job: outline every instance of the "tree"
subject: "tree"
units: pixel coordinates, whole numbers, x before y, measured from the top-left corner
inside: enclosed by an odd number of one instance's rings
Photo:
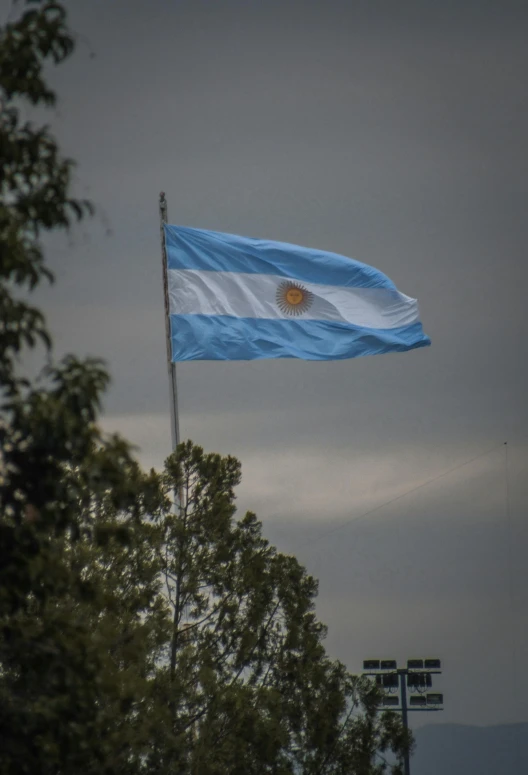
[[[114,504],[111,492],[95,495],[90,488],[83,487],[82,511],[91,515],[91,529],[74,542],[62,542],[61,551],[69,565],[81,571],[97,594],[84,601],[76,593],[59,595],[52,603],[63,619],[81,618],[106,658],[100,662],[101,723],[111,743],[109,752],[116,771],[176,772],[209,775],[255,773],[322,775],[345,773],[368,775],[386,770],[379,753],[387,748],[399,755],[405,745],[405,733],[393,715],[378,716],[378,693],[371,683],[351,676],[342,664],[327,657],[322,642],[327,631],[314,614],[317,585],[293,557],[281,554],[263,538],[261,525],[251,512],[236,520],[234,489],[241,475],[238,460],[209,453],[187,441],[168,459],[163,474],[134,472],[142,484],[129,508]]]
[[[79,509],[84,485],[94,494],[111,492],[114,503],[130,503],[137,478],[129,476],[133,465],[126,444],[118,439],[104,439],[96,424],[99,401],[109,379],[99,363],[69,357],[45,370],[40,381],[31,385],[18,374],[18,358],[24,346],[34,347],[39,341],[51,347],[43,315],[21,295],[50,277],[39,240],[44,231],[67,228],[91,209],[87,203],[77,201],[69,195],[72,161],[63,158],[49,129],[21,120],[20,106],[26,101],[35,106],[54,105],[55,97],[42,76],[46,60],[61,64],[73,50],[74,40],[67,27],[65,11],[59,3],[37,2],[0,33],[0,277],[0,384],[4,400],[0,428],[0,722],[0,773],[91,771],[97,761],[104,772],[112,753],[105,739],[100,697],[104,655],[83,617],[56,603],[74,595],[79,602],[98,598],[94,585],[68,563],[63,547],[91,530],[90,516]],[[107,680],[107,694],[118,694],[121,677],[117,671]]]
[[[166,582],[172,622],[167,658],[158,675],[158,691],[171,712],[168,722],[174,737],[177,772],[224,773],[319,773],[374,773],[375,752],[384,748],[401,751],[406,736],[392,715],[378,716],[379,695],[370,683],[351,676],[342,664],[327,657],[322,643],[327,630],[317,619],[314,611],[317,583],[294,558],[280,553],[262,537],[262,527],[252,512],[235,521],[234,488],[240,478],[240,465],[234,458],[205,453],[187,441],[168,462],[160,483],[165,496],[154,522],[161,527],[160,568]],[[169,508],[171,492],[177,492],[178,509]],[[163,752],[152,751],[154,766],[163,761]]]
[[[50,277],[39,240],[45,231],[68,228],[92,208],[70,197],[71,160],[64,159],[48,128],[21,121],[20,104],[54,105],[55,97],[42,76],[45,62],[63,63],[75,47],[62,4],[44,0],[29,2],[19,19],[0,29],[0,283],[0,388],[3,398],[0,431],[0,775],[38,772],[47,775],[171,773],[275,773],[374,775],[386,768],[378,753],[393,749],[399,756],[407,740],[394,715],[378,716],[376,690],[327,656],[322,643],[326,631],[313,613],[317,584],[294,559],[269,546],[253,513],[235,520],[234,489],[241,475],[237,460],[206,454],[188,441],[169,457],[163,473],[142,473],[122,438],[104,436],[98,425],[99,403],[109,379],[101,363],[69,356],[57,364],[51,359],[38,381],[22,380],[17,361],[25,347],[52,346],[42,313],[22,295]]]

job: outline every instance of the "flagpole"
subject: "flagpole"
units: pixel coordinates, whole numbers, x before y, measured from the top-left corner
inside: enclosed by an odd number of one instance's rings
[[[163,281],[165,316],[166,339],[167,355],[167,362],[169,381],[170,410],[171,418],[171,435],[172,451],[175,450],[180,441],[178,407],[178,399],[176,373],[176,366],[172,359],[170,328],[170,311],[168,287],[167,259],[164,226],[167,222],[167,203],[164,192],[161,192],[159,197],[160,229]]]

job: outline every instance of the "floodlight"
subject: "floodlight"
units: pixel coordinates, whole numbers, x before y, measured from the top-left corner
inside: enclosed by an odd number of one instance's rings
[[[407,684],[409,687],[422,688],[432,688],[432,679],[431,674],[427,673],[420,673],[409,673],[407,676]]]
[[[411,695],[409,699],[409,704],[412,706],[424,706],[427,704],[427,700],[425,696],[423,695]]]
[[[427,669],[441,669],[441,660],[439,659],[425,659],[424,662],[424,667]]]
[[[384,697],[383,696],[382,703],[384,706],[398,706],[399,704],[399,700],[398,696],[391,696],[389,695]]]
[[[439,705],[443,704],[443,694],[439,693],[429,693],[426,695],[427,699],[427,704],[430,705]]]
[[[387,673],[382,676],[382,683],[384,688],[397,688],[399,684],[399,678],[397,673]]]
[[[407,661],[407,668],[410,669],[423,669],[424,665],[424,663],[423,659],[411,659]]]
[[[381,661],[380,665],[382,670],[393,670],[397,669],[397,664],[396,660],[381,660]]]
[[[366,670],[379,670],[380,668],[380,660],[364,660],[363,665],[363,669]]]

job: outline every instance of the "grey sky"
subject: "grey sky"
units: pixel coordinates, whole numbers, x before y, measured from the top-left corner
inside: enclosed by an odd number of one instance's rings
[[[329,626],[328,649],[356,671],[367,656],[442,656],[447,710],[432,720],[489,723],[526,720],[527,679],[512,680],[513,665],[523,666],[528,655],[527,488],[526,241],[528,8],[522,2],[343,2],[123,0],[71,0],[71,22],[80,35],[76,56],[52,76],[62,100],[51,122],[68,153],[78,160],[77,189],[96,203],[100,214],[66,242],[52,241],[49,255],[59,283],[42,296],[59,348],[106,357],[115,381],[106,405],[106,423],[140,444],[144,463],[160,465],[170,445],[157,206],[159,190],[167,191],[170,222],[305,244],[351,255],[386,272],[404,293],[416,297],[433,347],[404,354],[332,363],[275,362],[182,364],[178,371],[182,433],[211,450],[238,455],[244,465],[239,507],[257,510],[269,538],[285,551],[296,552],[320,581],[319,615]],[[355,522],[357,517],[480,455],[479,459]],[[511,521],[505,513],[504,440],[509,439]],[[412,719],[418,724],[432,721],[426,714]]]

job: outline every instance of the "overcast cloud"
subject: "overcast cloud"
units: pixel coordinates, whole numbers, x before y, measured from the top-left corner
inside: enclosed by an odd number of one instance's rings
[[[181,433],[211,450],[238,455],[244,467],[239,506],[257,511],[268,537],[284,551],[295,552],[320,581],[319,615],[329,626],[328,649],[356,672],[366,656],[440,656],[444,661],[445,712],[432,720],[484,724],[526,720],[526,663],[528,655],[527,488],[528,427],[526,342],[528,117],[528,8],[524,2],[290,1],[70,0],[71,21],[80,38],[76,56],[52,75],[61,100],[51,123],[68,153],[79,161],[76,189],[96,202],[98,217],[78,229],[69,242],[53,240],[48,257],[59,282],[41,295],[60,350],[102,355],[114,376],[104,423],[138,443],[144,464],[160,466],[170,447],[158,217],[158,191],[167,192],[170,222],[298,243],[344,253],[384,270],[404,293],[417,298],[432,347],[402,354],[332,363],[277,361],[245,363],[187,363],[178,367]],[[505,440],[509,440],[509,520],[506,507]],[[414,724],[430,723],[432,716],[415,714]]]

